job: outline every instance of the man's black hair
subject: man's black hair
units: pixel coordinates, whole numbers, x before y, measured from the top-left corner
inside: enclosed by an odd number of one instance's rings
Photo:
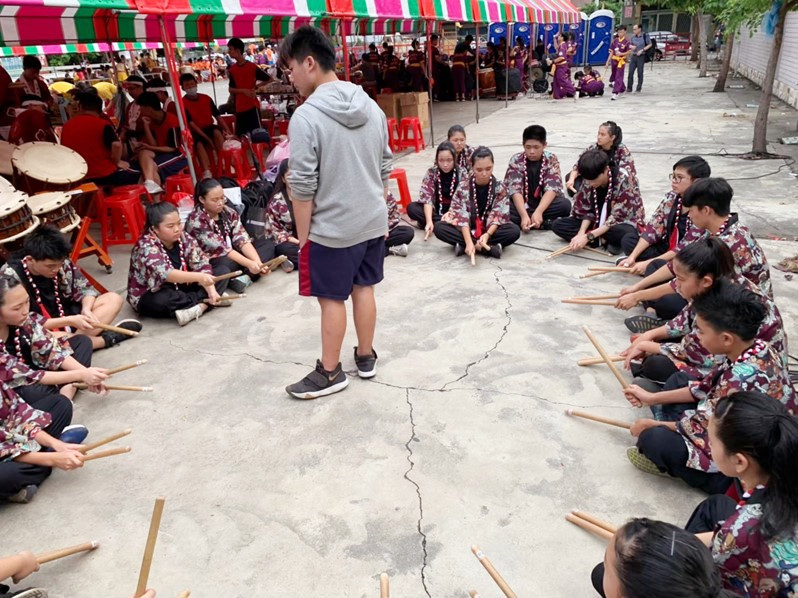
[[[179,82],[181,86],[181,88],[184,83],[193,81],[196,82],[197,80],[195,76],[191,73],[184,73],[180,75]]]
[[[299,63],[311,55],[323,71],[330,72],[335,69],[336,61],[335,49],[327,36],[318,29],[310,26],[302,26],[284,39],[280,47],[280,54],[285,61],[293,59]]]
[[[71,249],[70,245],[60,231],[52,225],[45,225],[39,227],[26,237],[23,246],[23,254],[32,257],[35,261],[50,260],[64,260],[69,256]]]
[[[697,315],[705,321],[718,333],[727,332],[734,334],[744,341],[753,340],[766,316],[767,311],[761,297],[737,283],[721,278],[714,283],[711,289],[693,300],[693,306]]]
[[[711,176],[711,168],[704,158],[696,155],[692,155],[679,159],[673,166],[673,170],[680,168],[686,171],[691,178],[696,179],[707,178]]]
[[[683,199],[683,206],[687,208],[695,206],[699,208],[709,207],[719,216],[726,217],[730,212],[730,205],[734,193],[732,188],[726,180],[722,178],[704,178],[695,182],[686,192]]]
[[[523,134],[523,144],[530,140],[538,141],[545,145],[547,142],[547,134],[546,130],[543,126],[537,125],[530,125],[524,129]]]
[[[237,37],[234,37],[229,40],[227,44],[228,48],[232,48],[237,50],[243,53],[245,49],[244,41]]]
[[[23,56],[23,70],[34,69],[41,70],[42,66],[41,62],[37,56],[29,55]]]
[[[162,106],[160,100],[154,92],[146,91],[135,100],[137,104],[142,107],[147,107],[156,110],[162,110]]]
[[[87,92],[81,92],[76,98],[81,109],[97,112],[102,112],[103,106],[103,102],[98,94]]]
[[[599,149],[594,149],[585,152],[579,159],[577,168],[583,179],[589,181],[594,180],[600,176],[609,165],[609,159],[606,153]]]

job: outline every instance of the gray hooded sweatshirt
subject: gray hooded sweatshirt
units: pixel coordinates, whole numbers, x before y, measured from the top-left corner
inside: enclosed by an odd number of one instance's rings
[[[386,117],[379,107],[359,86],[343,81],[337,81],[320,85],[291,118],[289,128],[290,151],[288,184],[293,198],[302,201],[314,201],[309,237],[312,242],[335,248],[344,248],[385,235],[387,231],[387,209],[383,194],[391,171],[392,154],[388,144]]]

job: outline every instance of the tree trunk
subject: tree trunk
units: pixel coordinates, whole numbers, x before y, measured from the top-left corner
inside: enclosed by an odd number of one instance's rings
[[[699,77],[704,78],[707,76],[708,62],[707,34],[707,28],[709,17],[703,13],[703,10],[699,10],[697,15],[699,20],[699,43],[700,57],[699,66],[700,70]]]
[[[754,125],[754,134],[752,150],[753,155],[767,155],[767,130],[770,105],[775,77],[780,55],[783,39],[785,22],[787,13],[798,5],[798,0],[794,0],[790,2],[784,2],[780,9],[773,37],[773,44],[763,80],[759,101],[759,106]]]
[[[698,44],[699,32],[699,26],[698,19],[697,15],[693,15],[691,19],[691,55],[690,60],[694,62],[698,60],[698,54],[699,48]]]
[[[730,66],[735,36],[735,31],[730,31],[726,37],[726,42],[723,49],[725,51],[721,67],[713,92],[724,92],[729,71],[730,71]]]

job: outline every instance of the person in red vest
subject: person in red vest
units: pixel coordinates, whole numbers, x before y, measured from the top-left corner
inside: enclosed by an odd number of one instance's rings
[[[228,53],[235,63],[228,68],[229,92],[234,102],[234,110],[236,117],[236,135],[241,136],[261,127],[260,106],[257,96],[256,89],[271,80],[268,74],[253,63],[246,60],[244,54],[244,43],[240,38],[234,37],[228,41]]]
[[[11,78],[7,71],[0,65],[0,137],[3,139],[8,139],[10,127],[13,122],[13,109],[15,102],[15,98],[11,88],[12,82]]]
[[[9,141],[14,144],[21,144],[36,141],[45,141],[53,143],[57,142],[47,109],[47,104],[38,96],[30,94],[22,95],[21,105],[22,109],[17,115],[10,129],[9,136]]]
[[[177,117],[163,109],[160,101],[154,93],[145,91],[136,101],[144,118],[143,125],[144,134],[142,142],[139,147],[139,151],[146,150],[153,152],[155,163],[159,169],[157,173],[145,173],[145,185],[151,194],[161,193],[160,181],[180,172],[187,167],[187,160],[180,150],[181,142],[181,135]]]
[[[215,150],[218,154],[222,149],[224,141],[224,134],[231,134],[227,126],[220,118],[220,112],[211,97],[206,94],[198,93],[196,76],[189,73],[185,73],[180,76],[181,87],[185,93],[183,100],[189,128],[194,139],[194,147],[198,160],[203,171],[202,178],[211,178],[209,153]]]

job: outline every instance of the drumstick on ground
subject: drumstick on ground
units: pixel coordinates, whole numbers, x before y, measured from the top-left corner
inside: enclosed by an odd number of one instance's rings
[[[579,276],[579,279],[585,279],[603,275],[611,273],[613,273],[613,271],[609,270],[603,270],[601,271],[596,271],[585,274]]]
[[[600,519],[587,513],[575,509],[572,510],[572,514],[591,523],[606,530],[613,534],[617,533],[617,526],[615,526],[610,523]]]
[[[181,593],[178,597],[179,598],[189,598],[190,594],[190,591],[187,590],[182,592]]]
[[[134,331],[119,327],[102,323],[98,323],[93,325],[95,326],[93,327],[103,330],[114,332],[125,335],[133,337],[137,337],[139,334],[139,332]]]
[[[132,433],[132,429],[128,428],[128,429],[95,442],[85,445],[81,452],[85,454],[90,451],[121,438],[128,435]]]
[[[631,424],[618,420],[601,416],[578,410],[570,409],[570,408],[566,410],[566,414],[594,421],[605,424],[622,428],[627,430],[631,428]]]
[[[235,300],[239,299],[246,298],[246,294],[239,294],[237,295],[228,295],[220,296],[220,301],[231,300]],[[211,304],[211,299],[206,297],[203,301],[206,303]]]
[[[595,272],[627,272],[631,271],[631,267],[613,266],[594,266],[592,267],[588,267],[588,271]]]
[[[214,276],[213,279],[214,283],[233,278],[243,275],[241,270],[236,271],[217,276]]]
[[[546,256],[546,259],[551,259],[559,256],[562,255],[571,251],[571,247],[568,245],[564,247],[553,252]]]
[[[483,566],[505,595],[508,598],[517,598],[516,594],[512,590],[490,561],[479,548],[478,546],[474,545],[471,548],[473,553],[478,559]]]
[[[613,257],[608,252],[589,246],[585,246],[584,248],[585,250],[593,252],[606,257]]]
[[[107,371],[107,375],[111,376],[120,372],[135,368],[148,363],[148,359],[142,359],[130,364],[123,366],[118,367]]]
[[[98,541],[93,541],[53,551],[37,554],[36,559],[39,564],[44,564],[59,559],[76,554],[89,551],[96,549],[99,545]]]
[[[109,390],[129,391],[140,392],[153,392],[153,387],[138,386],[120,385],[104,385],[105,388]],[[76,389],[83,390],[87,389],[88,385],[85,383],[73,383],[73,385]]]
[[[562,303],[571,304],[593,305],[606,306],[615,306],[617,301],[607,300],[586,299],[578,298],[566,298],[561,300]]]
[[[573,514],[570,513],[565,516],[566,520],[585,530],[593,533],[609,541],[613,537],[613,533],[586,520]]]
[[[159,529],[165,501],[165,497],[157,497],[154,506],[147,540],[144,552],[137,588],[133,598],[139,598],[145,593],[146,589]]]
[[[470,590],[468,593],[470,598],[479,598],[479,593],[475,590]]]
[[[579,279],[584,279],[607,274],[612,273],[629,273],[630,269],[614,269],[593,268],[589,268],[590,272],[586,274],[580,275]]]
[[[389,582],[389,578],[386,572],[382,572],[380,576],[380,598],[390,598]]]
[[[130,452],[132,449],[128,446],[124,446],[126,447],[121,447],[109,449],[90,454],[85,456],[83,460],[85,464],[85,462],[97,459],[113,456]]]
[[[583,325],[583,330],[589,339],[624,389],[628,388],[629,384],[615,365],[606,351],[587,325]]]
[[[595,357],[593,358],[585,358],[581,359],[577,362],[579,366],[587,366],[606,363],[602,357]],[[625,361],[625,358],[619,355],[609,355],[610,359],[615,362]]]
[[[476,266],[476,251],[475,253],[470,255],[470,259],[471,263],[472,266]]]

